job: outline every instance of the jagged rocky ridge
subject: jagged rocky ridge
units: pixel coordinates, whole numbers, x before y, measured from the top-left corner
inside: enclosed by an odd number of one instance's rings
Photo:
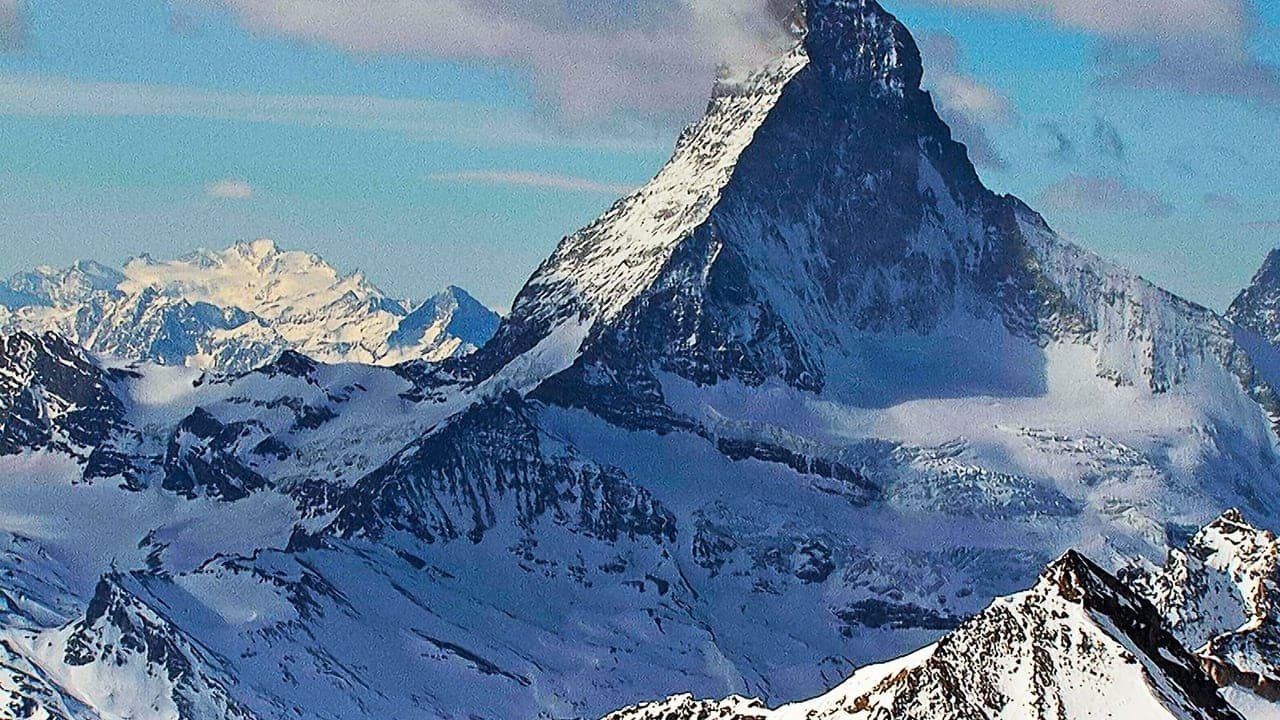
[[[40,336],[18,333],[0,339],[0,456],[30,450],[52,449],[73,455],[85,461],[85,477],[133,476],[133,468],[127,453],[130,433],[125,416],[125,405],[117,395],[114,385],[127,376],[126,372],[105,370],[89,359],[82,350],[59,336],[49,333]]]
[[[0,529],[15,537],[6,560],[37,565],[59,583],[36,582],[29,572],[0,576],[19,611],[4,615],[5,630],[24,642],[83,618],[99,578],[117,568],[146,588],[144,604],[189,640],[230,696],[260,718],[589,718],[631,703],[688,691],[699,697],[759,696],[769,707],[824,694],[860,668],[931,644],[1000,597],[1028,587],[1047,563],[1076,546],[1110,570],[1156,560],[1224,507],[1241,506],[1262,525],[1280,526],[1271,390],[1276,352],[1220,318],[1060,240],[1022,203],[986,192],[917,83],[923,66],[907,31],[874,1],[816,0],[806,6],[805,40],[770,68],[718,84],[706,117],[681,138],[675,157],[653,182],[564,243],[531,279],[491,344],[464,359],[380,367],[327,363],[288,351],[256,370],[216,377],[186,367],[139,364],[113,373],[83,353],[75,361],[101,370],[120,411],[104,438],[127,459],[128,472],[88,473],[86,452],[50,443],[19,443],[0,455]],[[36,669],[55,675],[64,660],[34,658]]]
[[[1132,574],[1136,587],[1157,606],[1180,641],[1201,657],[1218,683],[1240,687],[1272,701],[1280,700],[1280,584],[1280,541],[1272,532],[1251,526],[1238,511],[1232,510],[1199,531],[1184,547],[1172,549],[1164,566],[1155,572],[1138,571]]]
[[[331,530],[345,536],[379,537],[388,531],[404,532],[427,544],[465,537],[477,543],[498,523],[527,528],[544,515],[587,535],[615,542],[622,536],[653,538],[655,542],[675,541],[675,518],[644,489],[633,486],[619,469],[597,466],[537,427],[524,403],[512,394],[489,404],[477,406],[438,431],[424,437],[351,487]]]
[[[1155,606],[1074,550],[1045,568],[1033,589],[999,600],[933,645],[895,661],[859,670],[848,680],[821,697],[771,710],[760,701],[737,697],[722,701],[700,701],[685,695],[612,713],[605,720],[794,720],[894,718],[904,720],[964,720],[981,717],[1059,718],[1090,720],[1115,717],[1120,709],[1129,717],[1233,720],[1241,717],[1222,696],[1199,662],[1165,628]]]
[[[170,365],[192,365],[227,372],[244,372],[262,364],[289,348],[326,361],[389,364],[418,359],[438,360],[471,352],[490,339],[499,317],[458,287],[449,287],[411,311],[406,302],[389,297],[359,275],[344,276],[315,255],[278,249],[270,240],[236,244],[220,252],[200,251],[176,260],[158,261],[146,256],[130,261],[120,271],[93,262],[79,262],[66,269],[41,268],[0,283],[0,328],[59,333],[93,351],[129,360],[147,360]]]

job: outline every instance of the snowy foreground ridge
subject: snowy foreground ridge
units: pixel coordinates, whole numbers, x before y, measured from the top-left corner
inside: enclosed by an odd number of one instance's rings
[[[1256,613],[1257,603],[1272,600],[1255,593],[1276,592],[1278,544],[1274,535],[1251,527],[1233,510],[1199,532],[1185,551],[1173,551],[1165,568],[1127,585],[1073,550],[1049,565],[1030,590],[1000,599],[931,646],[891,662],[864,667],[824,696],[770,710],[762,701],[736,697],[720,701],[698,701],[688,694],[611,713],[605,720],[816,720],[820,718],[934,720],[1005,717],[1030,718],[1120,718],[1199,718],[1275,717],[1274,688],[1262,688],[1264,673],[1245,679],[1249,662],[1221,657],[1222,648],[1243,634],[1257,637],[1275,632],[1275,617]],[[1236,675],[1224,682],[1226,692],[1220,692],[1212,677],[1228,668]],[[1193,618],[1206,641],[1188,633],[1186,623]],[[1252,616],[1239,626],[1235,621],[1242,612]],[[1250,683],[1248,690],[1234,683],[1242,680]]]
[[[653,181],[565,240],[532,276],[496,329],[458,295],[417,313],[309,258],[256,243],[172,262],[136,261],[117,274],[86,265],[8,283],[0,298],[11,313],[0,355],[0,717],[275,720],[705,718],[1270,718],[1280,709],[1280,543],[1266,528],[1280,529],[1280,273],[1270,259],[1226,318],[1175,296],[1063,240],[1024,202],[988,191],[920,85],[924,64],[910,32],[873,0],[807,0],[796,15],[797,45],[767,68],[716,85],[705,116],[680,137],[672,158]],[[432,343],[444,335],[479,347],[473,353]]]

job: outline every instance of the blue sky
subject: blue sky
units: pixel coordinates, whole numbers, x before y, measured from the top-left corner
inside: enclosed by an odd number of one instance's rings
[[[501,309],[555,243],[654,173],[709,86],[712,48],[742,62],[754,58],[753,0],[729,0],[709,11],[705,0],[651,0],[615,6],[616,0],[535,0],[510,10],[503,0],[424,0],[414,2],[241,0],[0,0],[0,239],[0,274],[87,257],[115,263],[142,252],[162,256],[259,237],[317,252],[346,270],[360,269],[392,293],[419,299],[452,282]],[[947,116],[980,158],[980,172],[994,189],[1023,196],[1065,235],[1196,301],[1221,309],[1280,238],[1280,82],[1280,3],[1250,5],[1249,0],[1134,0],[1135,22],[1099,16],[1094,0],[907,0],[887,3],[920,37],[931,82]],[[1235,16],[1178,26],[1197,11]],[[1171,20],[1162,8],[1181,3],[1186,10]],[[377,16],[387,6],[404,15]],[[1139,70],[1123,61],[1136,53]]]

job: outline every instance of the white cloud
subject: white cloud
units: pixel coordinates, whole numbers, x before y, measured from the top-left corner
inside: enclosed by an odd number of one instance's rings
[[[252,198],[254,193],[252,186],[246,181],[234,179],[223,179],[212,183],[206,187],[206,194],[212,198],[228,200],[247,200]]]
[[[979,81],[962,69],[963,52],[957,40],[949,33],[935,32],[921,35],[918,40],[926,70],[925,84],[932,92],[937,102],[939,112],[948,123],[957,139],[968,146],[970,157],[977,166],[1002,169],[1006,164],[989,135],[988,128],[993,125],[1011,125],[1017,123],[1018,115],[1011,101],[994,88]]]
[[[582,122],[613,115],[618,109],[684,115],[703,103],[717,64],[724,62],[759,62],[775,40],[785,36],[777,17],[790,0],[463,0],[224,0],[250,29],[331,44],[352,52],[414,53],[459,60],[484,60],[519,64],[530,69],[541,99],[559,108],[562,116]]]
[[[544,173],[513,171],[462,171],[456,172],[431,174],[428,179],[439,182],[470,184],[503,185],[511,185],[536,188],[615,195],[623,195],[635,189],[632,185],[606,183],[585,178]]]
[[[944,106],[980,122],[1008,124],[1014,121],[1017,115],[1010,101],[993,88],[983,84],[972,77],[954,73],[948,73],[936,78],[932,84],[935,94]]]

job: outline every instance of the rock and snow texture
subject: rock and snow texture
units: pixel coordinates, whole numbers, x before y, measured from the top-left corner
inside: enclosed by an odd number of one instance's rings
[[[994,601],[988,608],[933,645],[892,662],[864,668],[824,696],[771,711],[760,702],[736,697],[725,701],[698,701],[687,695],[611,713],[605,720],[888,720],[969,720],[973,718],[1005,718],[1095,720],[1118,717],[1190,720],[1236,720],[1241,717],[1226,701],[1199,663],[1162,625],[1156,608],[1080,554],[1070,552],[1049,566],[1031,590]]]
[[[872,0],[810,0],[804,40],[770,67],[718,84],[706,117],[682,136],[674,157],[653,182],[566,241],[534,274],[490,343],[466,357],[380,366],[318,360],[358,358],[356,336],[403,349],[493,325],[459,296],[398,316],[378,293],[296,257],[252,245],[190,262],[133,264],[120,275],[86,265],[72,282],[14,284],[11,293],[68,300],[118,292],[180,307],[170,330],[195,317],[216,326],[254,315],[226,333],[323,327],[323,347],[276,352],[255,371],[216,376],[174,363],[106,369],[69,343],[18,335],[0,366],[0,421],[12,442],[0,449],[0,531],[15,538],[7,558],[50,569],[54,584],[18,572],[0,577],[14,610],[3,618],[19,651],[85,617],[100,576],[120,577],[199,670],[193,698],[227,697],[259,718],[585,718],[682,691],[700,697],[759,696],[770,708],[828,692],[854,671],[929,646],[1001,597],[1027,588],[1053,559],[1077,547],[1110,569],[1154,561],[1226,507],[1241,507],[1262,526],[1280,527],[1275,350],[1229,323],[1063,241],[1021,202],[989,193],[918,85],[924,65],[907,30]],[[289,266],[297,271],[253,289],[254,307],[230,309],[224,263],[250,269]],[[1054,604],[1103,650],[1136,636],[1122,627],[1096,635],[1079,603]],[[1171,665],[1115,664],[1093,657],[1117,678],[1172,678]],[[56,662],[27,654],[36,678],[67,678]],[[350,306],[378,330],[346,336]],[[1173,678],[1155,701],[1187,696],[1191,687]],[[157,698],[180,687],[156,668]],[[1072,678],[1083,667],[1054,658]]]
[[[1248,286],[1235,298],[1229,308],[1226,316],[1236,324],[1255,333],[1274,345],[1280,345],[1280,248],[1270,252]]]
[[[1163,567],[1157,571],[1137,574],[1135,581],[1139,590],[1155,604],[1182,643],[1202,657],[1216,680],[1225,685],[1235,685],[1272,701],[1280,700],[1280,540],[1272,532],[1251,526],[1237,510],[1231,510],[1196,533],[1183,548],[1172,549]]]
[[[1043,347],[1054,344],[1089,347],[1094,371],[1119,384],[1161,392],[1187,381],[1206,365],[1212,371],[1226,367],[1248,391],[1275,402],[1221,319],[1061,240],[1021,201],[988,191],[920,85],[923,69],[919,51],[906,29],[876,3],[811,0],[809,30],[802,44],[768,70],[717,86],[705,118],[682,135],[673,157],[653,181],[613,207],[600,220],[566,239],[529,280],[478,367],[482,378],[504,368],[525,387],[558,373],[589,404],[616,405],[614,386],[629,385],[629,396],[643,395],[655,372],[671,373],[702,385],[733,379],[755,387],[772,380],[856,405],[886,405],[924,393],[1023,395],[1044,390]],[[915,365],[910,383],[900,382],[904,361]]]
[[[460,288],[451,286],[424,302],[399,321],[396,331],[387,338],[387,352],[380,360],[380,365],[392,361],[426,360],[430,361],[469,354],[483,345],[492,337],[498,326],[500,317]]]
[[[117,395],[115,385],[124,375],[101,368],[78,347],[59,336],[49,333],[39,336],[17,333],[0,339],[0,455],[9,455],[32,450],[57,450],[80,458],[85,464],[85,477],[132,476],[128,452],[131,433],[127,426],[125,404]]]
[[[55,331],[95,352],[131,360],[148,360],[170,365],[188,365],[240,373],[262,364],[289,348],[326,361],[387,364],[422,359],[435,361],[471,352],[489,339],[499,317],[457,287],[450,287],[413,310],[403,301],[389,297],[360,275],[343,275],[315,255],[278,249],[270,240],[257,240],[216,252],[200,251],[176,260],[158,261],[146,256],[130,261],[120,271],[84,261],[62,270],[43,268],[19,275],[0,285],[0,327],[36,332]]]
[[[118,574],[110,574],[100,579],[83,617],[65,627],[33,638],[31,654],[59,684],[92,708],[99,716],[151,720],[174,718],[224,718],[228,720],[252,720],[253,715],[231,698],[227,688],[233,681],[217,675],[209,655],[142,600],[128,586],[129,580]]]

